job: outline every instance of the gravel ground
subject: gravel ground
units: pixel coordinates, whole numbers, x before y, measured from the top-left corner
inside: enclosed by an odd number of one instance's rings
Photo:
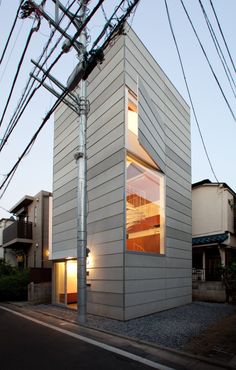
[[[153,342],[159,345],[172,348],[179,349],[183,348],[190,339],[198,335],[205,330],[211,325],[236,312],[236,307],[232,305],[200,302],[193,302],[193,303],[158,313],[124,322],[92,315],[88,315],[88,326],[127,336],[146,341]],[[76,320],[76,311],[61,308],[49,305],[34,306],[35,310],[43,311],[49,313],[71,320]]]
[[[88,315],[88,325],[97,328],[140,339],[145,341],[154,342],[160,345],[177,349],[181,349],[192,337],[196,336],[213,324],[227,316],[236,312],[236,308],[231,305],[200,302],[193,302],[193,303],[169,310],[125,322]]]

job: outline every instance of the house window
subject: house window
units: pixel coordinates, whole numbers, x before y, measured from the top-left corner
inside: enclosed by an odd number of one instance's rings
[[[128,130],[132,132],[134,135],[138,136],[138,117],[137,112],[136,99],[129,94],[128,109]]]
[[[165,178],[164,174],[159,171],[159,167],[145,150],[139,143],[138,118],[137,107],[137,100],[131,92],[127,93],[127,142],[126,147],[128,152],[126,163],[126,249],[129,251],[164,254],[164,232],[165,228],[164,213],[165,185],[164,187]]]
[[[127,173],[126,188],[126,229],[127,237],[126,246],[127,250],[148,253],[163,253],[164,233],[164,214],[163,210],[164,188],[164,176],[157,171],[128,156],[126,162]]]

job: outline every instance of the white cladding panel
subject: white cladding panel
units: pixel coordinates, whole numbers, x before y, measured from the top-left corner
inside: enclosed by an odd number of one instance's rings
[[[131,29],[126,38],[125,59],[125,82],[129,89],[138,95],[139,131],[139,141],[166,176],[166,225],[165,254],[161,256],[150,254],[145,254],[130,252],[126,252],[125,257],[125,319],[129,319],[190,302],[191,298],[192,280],[191,274],[192,258],[191,229],[192,225],[191,214],[191,172],[190,141],[190,128],[189,109],[183,100],[138,38]]]
[[[91,285],[88,289],[88,312],[123,320],[129,319],[190,302],[191,298],[191,172],[189,108],[147,50],[131,29],[126,36],[121,36],[112,48],[107,51],[104,62],[91,73],[88,80],[88,91],[91,107],[88,120],[87,137],[88,173],[88,246],[91,251],[92,263],[89,269],[88,281]],[[126,86],[137,94],[137,78],[141,80],[139,87],[139,139],[141,144],[166,175],[166,225],[165,256],[125,252],[125,159],[126,155],[125,142],[125,120],[126,110],[125,92]],[[54,148],[54,186],[53,255],[54,259],[76,256],[76,223],[77,173],[73,156],[78,144],[78,119],[72,111],[61,104],[56,113]]]

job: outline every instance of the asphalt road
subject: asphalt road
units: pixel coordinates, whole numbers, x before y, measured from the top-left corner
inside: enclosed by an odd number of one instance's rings
[[[87,343],[80,340],[33,322],[0,309],[0,370],[46,370],[77,369],[81,370],[88,369],[130,370],[135,369],[150,370],[150,367]]]

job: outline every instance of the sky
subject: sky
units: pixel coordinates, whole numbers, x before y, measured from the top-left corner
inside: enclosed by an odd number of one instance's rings
[[[180,51],[195,110],[209,156],[216,175],[220,182],[225,182],[236,192],[236,124],[225,102],[184,12],[180,0],[167,0],[173,27]],[[164,0],[141,0],[135,13],[129,20],[134,30],[148,49],[177,89],[189,104],[189,100],[178,58],[171,34],[167,18]],[[7,211],[25,195],[34,195],[41,190],[52,191],[53,161],[53,116],[47,123],[39,135],[33,146],[19,166],[10,184],[4,194],[0,190],[0,218],[11,216]],[[55,100],[54,96],[41,87],[35,95],[0,154],[0,183],[4,180],[4,176],[11,169],[41,123],[43,118]],[[28,19],[18,21],[6,54],[0,67],[0,115],[2,115],[27,37],[34,20]],[[0,139],[2,138],[16,107],[33,67],[31,59],[37,60],[43,49],[52,29],[46,20],[42,19],[39,31],[34,33],[19,74],[9,106],[0,129]],[[236,115],[235,98],[227,80],[206,25],[198,0],[183,0],[226,97],[231,107]],[[236,0],[212,0],[234,62],[236,64],[236,28],[235,22],[236,6]],[[215,180],[206,157],[194,117],[191,111],[192,171],[192,183],[206,179]],[[2,0],[0,4],[0,56],[4,47],[14,19],[19,0]],[[70,50],[58,63],[52,71],[53,75],[64,84],[78,60],[75,52]],[[103,12],[100,10],[89,25],[89,32],[92,42],[105,23]],[[233,70],[213,16],[209,0],[202,0],[233,75]],[[105,0],[104,7],[106,14],[118,4],[118,0]],[[50,15],[54,18],[54,6],[52,0],[47,0],[46,8]],[[67,31],[72,35],[75,29],[71,28]],[[92,0],[89,7],[93,7],[96,1]],[[63,4],[67,4],[67,0],[62,0]],[[55,40],[60,36],[57,32]],[[55,56],[61,50],[58,48]],[[49,66],[53,58],[48,61]]]

